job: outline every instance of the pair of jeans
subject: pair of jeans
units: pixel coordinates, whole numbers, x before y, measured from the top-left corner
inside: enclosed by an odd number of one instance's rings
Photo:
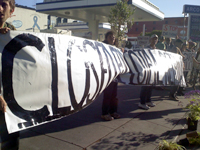
[[[141,87],[140,98],[140,103],[142,104],[146,104],[146,102],[151,102],[151,98],[152,92],[153,87],[151,86],[143,86]]]
[[[5,121],[5,118],[4,113],[0,112],[0,129],[1,145],[1,150],[18,150],[19,148],[19,132],[12,133],[10,134],[8,133]]]
[[[116,112],[117,112],[118,105],[117,92],[117,88],[118,82],[116,82],[112,81],[108,87],[104,90],[103,100],[102,107],[102,115],[112,114]]]

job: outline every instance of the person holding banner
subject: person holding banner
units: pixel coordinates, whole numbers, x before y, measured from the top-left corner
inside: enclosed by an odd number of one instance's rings
[[[117,79],[115,79],[109,84],[104,91],[102,107],[102,113],[101,118],[105,120],[106,121],[111,121],[111,120],[120,118],[120,116],[117,112],[118,105],[117,92],[117,87],[118,83]],[[112,31],[110,31],[105,34],[105,40],[103,42],[107,44],[114,45],[115,45],[115,39],[114,32]]]
[[[17,132],[10,134],[8,133],[6,125],[5,118],[4,114],[6,111],[7,104],[2,95],[0,97],[0,127],[1,145],[1,149],[4,150],[15,150],[19,149],[19,132]],[[11,16],[14,11],[15,7],[15,0],[0,0],[0,32],[1,34],[5,34],[10,30],[16,30],[15,27],[5,21]]]
[[[151,107],[154,107],[155,105],[151,100],[152,91],[153,87],[151,86],[143,86],[141,87],[140,98],[140,102],[138,106],[143,109],[147,110]],[[151,49],[153,49],[151,50],[156,49],[156,45],[158,41],[158,36],[155,34],[153,34],[150,39],[150,45],[146,47]]]

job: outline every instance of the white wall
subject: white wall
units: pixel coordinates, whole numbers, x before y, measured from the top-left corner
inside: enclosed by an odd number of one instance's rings
[[[16,7],[14,13],[13,12],[13,17],[9,18],[7,21],[15,26],[17,30],[22,31],[33,31],[33,26],[35,32],[40,32],[40,30],[47,29],[47,16],[49,15],[45,14],[39,13],[34,10],[30,9],[23,8],[19,7]]]

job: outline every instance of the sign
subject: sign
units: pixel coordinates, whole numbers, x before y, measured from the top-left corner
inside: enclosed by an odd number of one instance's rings
[[[200,6],[194,5],[184,5],[183,8],[183,13],[189,13],[200,14]]]
[[[15,28],[19,28],[23,25],[22,21],[18,20],[14,20],[12,23],[12,24]]]
[[[143,46],[147,46],[149,43],[149,36],[139,36],[138,35],[137,40],[138,45]]]
[[[10,133],[22,130],[55,120],[71,114],[80,110],[88,105],[99,96],[108,85],[120,74],[128,72],[130,71],[123,57],[123,53],[115,47],[99,42],[66,35],[37,33],[25,33],[17,31],[10,31],[6,34],[0,34],[0,69],[2,92],[4,98],[8,106],[6,110],[5,117],[8,131]]]
[[[163,36],[172,38],[173,36],[175,38],[177,36],[178,32],[178,26],[172,25],[164,24],[162,30],[162,34]]]
[[[195,42],[199,42],[200,40],[200,16],[195,15],[191,15],[190,24],[190,30],[189,28],[190,32],[189,31],[190,34],[190,39]]]

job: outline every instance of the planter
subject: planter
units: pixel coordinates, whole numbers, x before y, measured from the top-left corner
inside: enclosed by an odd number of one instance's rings
[[[186,134],[186,137],[189,142],[190,147],[194,147],[195,146],[200,145],[200,134],[196,131],[192,131],[194,132],[190,132]]]
[[[197,128],[198,120],[194,121],[189,118],[187,119],[188,129],[189,130],[193,130],[191,131],[197,130]]]

